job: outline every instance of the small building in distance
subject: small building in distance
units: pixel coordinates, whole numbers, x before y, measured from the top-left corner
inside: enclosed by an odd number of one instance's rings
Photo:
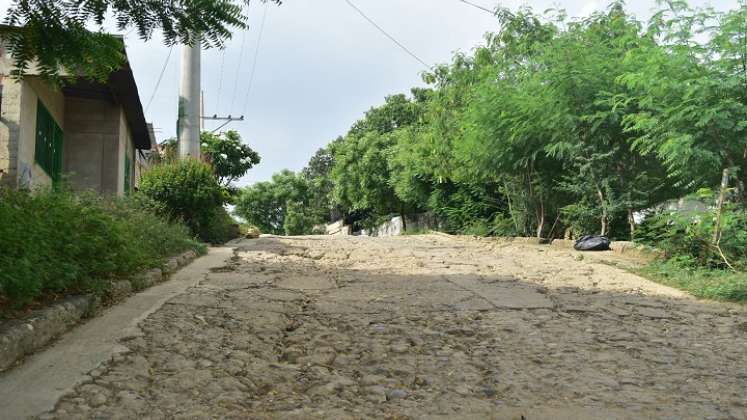
[[[0,186],[31,189],[50,186],[61,181],[78,191],[90,190],[106,195],[122,195],[136,186],[137,167],[142,169],[142,151],[151,151],[156,145],[152,130],[147,124],[132,70],[127,60],[103,82],[69,77],[61,87],[46,82],[32,67],[21,80],[12,77],[13,59],[0,42]]]

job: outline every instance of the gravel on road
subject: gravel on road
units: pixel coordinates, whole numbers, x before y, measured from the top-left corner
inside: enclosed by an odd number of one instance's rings
[[[90,373],[90,378],[41,418],[115,418],[388,419],[598,419],[602,418],[709,419],[747,418],[747,313],[741,306],[701,301],[639,277],[614,265],[633,263],[611,253],[585,254],[543,246],[430,235],[387,238],[343,237],[263,238],[236,242],[232,257],[224,267],[213,269],[198,285],[175,297],[141,323],[142,334],[121,343],[129,349]]]

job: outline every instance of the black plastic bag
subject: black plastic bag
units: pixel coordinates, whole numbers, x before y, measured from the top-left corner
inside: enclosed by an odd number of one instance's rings
[[[608,238],[604,236],[594,235],[585,235],[579,239],[575,242],[574,249],[578,251],[603,251],[610,250],[610,242]]]

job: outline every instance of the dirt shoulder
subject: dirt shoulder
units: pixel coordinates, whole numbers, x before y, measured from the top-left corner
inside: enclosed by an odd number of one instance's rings
[[[613,265],[635,263],[610,254],[578,257],[572,250],[426,235],[390,238],[329,237],[267,238],[237,242],[232,260],[224,267],[214,269],[196,286],[173,298],[139,325],[144,334],[121,342],[128,350],[91,373],[88,380],[63,399],[47,418],[408,418],[674,418],[747,418],[746,375],[747,314],[742,307],[698,301],[679,291],[645,280]]]

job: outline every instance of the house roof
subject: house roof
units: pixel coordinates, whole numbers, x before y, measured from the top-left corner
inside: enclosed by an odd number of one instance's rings
[[[63,76],[66,81],[62,89],[65,96],[78,97],[91,99],[106,100],[122,106],[136,148],[146,150],[150,149],[155,141],[146,121],[136,82],[129,62],[123,37],[119,35],[112,35],[121,42],[124,61],[120,68],[111,73],[107,81],[103,82],[81,77]],[[0,32],[17,29],[16,27],[0,24]],[[38,75],[38,71],[33,65],[25,74],[29,75]],[[0,72],[9,74],[10,68],[2,68]],[[2,61],[1,65],[6,65],[6,61]]]

